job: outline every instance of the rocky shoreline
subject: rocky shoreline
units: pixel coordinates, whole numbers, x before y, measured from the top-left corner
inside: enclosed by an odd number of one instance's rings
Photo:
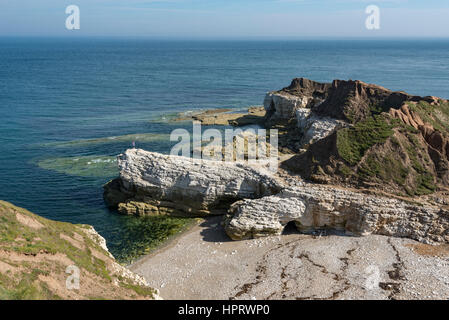
[[[268,93],[264,102],[265,111],[264,122],[266,128],[280,128],[287,137],[283,140],[293,156],[279,165],[283,168],[273,175],[264,166],[239,162],[214,161],[163,155],[132,148],[118,157],[120,177],[105,185],[105,199],[109,206],[124,214],[144,215],[165,214],[194,216],[225,215],[223,225],[229,237],[236,240],[281,234],[286,225],[293,222],[300,232],[328,229],[343,231],[352,235],[376,234],[410,238],[426,243],[449,241],[449,213],[447,205],[448,183],[448,160],[447,133],[438,126],[449,110],[448,101],[434,97],[417,97],[357,81],[340,81],[324,84],[301,78],[293,80],[291,85],[283,90]],[[416,106],[428,107],[426,117]],[[366,195],[361,189],[380,194]],[[415,153],[420,146],[422,153]],[[366,139],[358,141],[351,138]],[[400,178],[393,176],[400,173]],[[434,139],[428,136],[439,136]]]
[[[257,117],[256,125],[279,131],[279,169],[273,172],[265,162],[251,163],[244,161],[225,162],[164,155],[137,149],[130,149],[118,157],[120,176],[104,186],[104,198],[108,205],[126,215],[169,215],[203,217],[205,222],[179,237],[168,247],[131,265],[131,269],[159,287],[164,297],[177,299],[446,299],[449,291],[447,268],[449,261],[449,101],[434,97],[417,97],[357,81],[336,80],[332,83],[320,83],[301,78],[294,79],[289,87],[268,93],[265,98],[263,120]],[[238,125],[238,118],[218,120],[226,111],[221,110],[216,114],[212,111],[184,120],[199,121],[204,125]]]

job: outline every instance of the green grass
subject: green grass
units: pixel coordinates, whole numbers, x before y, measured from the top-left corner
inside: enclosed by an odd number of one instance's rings
[[[343,175],[344,177],[348,177],[352,175],[353,173],[353,172],[350,168],[343,164],[342,163],[339,167],[339,173]]]
[[[35,283],[39,275],[48,275],[48,272],[38,269],[31,269],[31,271],[24,272],[18,282],[12,275],[4,274],[0,274],[0,300],[29,300],[44,299],[59,300],[61,298],[51,292],[46,284],[42,282],[38,287]]]
[[[98,251],[106,255],[108,254],[98,245],[94,242],[83,232],[78,228],[86,228],[86,226],[54,221],[49,220],[33,214],[23,209],[18,212],[39,222],[43,227],[39,229],[30,228],[17,221],[15,211],[19,209],[5,202],[0,201],[1,218],[2,222],[0,225],[0,249],[8,251],[14,251],[18,253],[30,255],[35,255],[42,252],[53,254],[62,253],[66,254],[69,259],[77,262],[77,266],[85,269],[100,276],[104,276],[105,272],[105,266],[104,262],[92,256],[89,248],[93,248]],[[76,247],[60,237],[61,233],[73,237],[75,232],[79,235],[83,237],[86,247],[85,251]],[[18,238],[24,239],[24,241],[17,241]],[[35,239],[41,239],[36,242]]]
[[[393,133],[394,124],[387,122],[386,118],[380,115],[376,115],[358,123],[352,127],[342,129],[337,132],[337,147],[339,154],[349,165],[353,166],[359,163],[367,150],[376,144],[385,142]]]
[[[411,163],[410,166],[406,166],[397,158],[397,154],[391,154],[382,155],[373,153],[366,157],[364,161],[357,170],[357,174],[360,179],[367,181],[371,181],[374,179],[379,182],[386,181],[391,181],[398,185],[403,187],[406,193],[411,196],[428,194],[433,193],[436,189],[434,178],[432,173],[426,170],[424,163],[431,163],[430,159],[426,158],[426,151],[422,150],[423,146],[418,140],[415,129],[402,124],[402,132],[407,136],[408,140],[401,142],[393,136],[390,138],[392,144],[406,151]],[[413,174],[415,182],[413,185],[405,183],[410,174]]]
[[[409,133],[407,136],[410,142],[410,144],[406,148],[409,157],[413,168],[417,174],[416,188],[413,190],[408,189],[408,194],[421,195],[433,193],[436,189],[436,186],[434,180],[433,174],[429,172],[425,169],[421,163],[418,158],[420,154],[417,150],[420,150],[420,145],[416,137]],[[427,162],[431,162],[428,158],[423,160]]]
[[[411,111],[413,111],[417,113],[425,123],[429,123],[437,130],[448,135],[449,131],[449,103],[441,103],[439,106],[431,105],[428,102],[421,101],[416,104],[410,103],[408,104]]]
[[[395,159],[395,155],[389,154],[378,159],[375,155],[371,154],[366,160],[358,169],[357,173],[359,177],[365,180],[370,180],[375,177],[381,181],[388,181],[390,180],[401,186],[405,184],[406,179],[409,173],[409,171],[399,160]]]

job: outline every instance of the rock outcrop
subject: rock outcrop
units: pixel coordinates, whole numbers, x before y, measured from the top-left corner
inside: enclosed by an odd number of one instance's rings
[[[123,214],[165,214],[202,215],[227,213],[224,223],[226,231],[232,239],[243,239],[281,233],[287,223],[294,222],[300,231],[308,232],[317,229],[334,229],[357,235],[374,234],[410,238],[424,242],[449,242],[449,213],[447,196],[449,188],[449,102],[435,97],[418,97],[358,81],[335,80],[331,83],[320,83],[301,78],[293,80],[290,86],[278,91],[268,93],[265,99],[265,127],[283,130],[279,136],[279,147],[296,154],[282,163],[283,174],[275,176],[263,167],[244,163],[200,160],[162,155],[135,149],[129,150],[119,157],[120,177],[105,186],[105,200]],[[300,179],[291,180],[293,174],[300,174]],[[357,188],[363,188],[365,193],[357,192]]]
[[[118,157],[118,163],[120,170],[120,178],[109,183],[105,187],[105,197],[110,207],[117,207],[120,213],[141,215],[152,214],[176,214],[203,215],[212,214],[214,210],[227,209],[230,204],[241,199],[253,199],[278,193],[281,189],[280,185],[271,175],[268,170],[237,162],[209,161],[176,156],[169,156],[137,149],[130,149]]]
[[[121,193],[127,195],[128,199],[118,205],[123,214],[176,214],[177,210],[189,215],[212,214],[214,208],[229,209],[225,221],[225,231],[234,240],[280,234],[288,222],[295,222],[300,231],[307,232],[318,229],[332,229],[344,231],[354,235],[377,234],[400,237],[406,237],[429,243],[434,241],[449,242],[449,212],[439,207],[411,201],[407,202],[401,200],[364,194],[336,187],[323,186],[288,180],[280,176],[274,176],[261,167],[249,167],[241,163],[231,163],[167,156],[136,149],[132,149],[119,156],[121,172],[120,180],[113,183],[120,185]],[[164,211],[166,207],[176,211]]]
[[[396,108],[407,101],[418,101],[423,98],[414,96],[401,92],[394,92],[383,87],[358,81],[335,80],[331,83],[321,83],[302,78],[298,78],[293,80],[290,86],[278,91],[269,92],[264,101],[264,106],[267,111],[267,121],[272,122],[279,120],[288,120],[294,118],[296,110],[302,108],[311,109],[317,116],[328,117],[353,123],[364,119],[371,114],[373,109],[387,111],[391,108]]]
[[[279,194],[255,200],[244,200],[234,203],[229,210],[230,214],[225,223],[226,232],[234,240],[253,238],[268,235],[280,235],[288,222],[294,222],[300,231],[307,232],[319,229],[331,229],[343,231],[356,235],[376,234],[390,236],[411,238],[425,243],[438,242],[449,242],[449,211],[437,207],[425,206],[415,203],[410,203],[395,199],[368,195],[337,188],[305,184],[283,190]]]
[[[333,132],[339,127],[345,127],[345,121],[338,120],[328,117],[322,117],[318,116],[313,112],[310,109],[302,108],[296,110],[296,119],[298,123],[298,127],[302,135],[301,142],[301,147],[311,144],[328,136]]]
[[[288,142],[297,140],[295,147],[289,149],[298,154],[281,165],[282,167],[299,174],[305,179],[319,183],[325,183],[384,190],[391,193],[411,196],[429,194],[449,187],[449,104],[446,100],[429,96],[425,97],[413,96],[403,92],[395,92],[379,86],[357,81],[348,81],[336,80],[326,85],[300,78],[294,80],[290,86],[279,91],[268,94],[266,101],[267,115],[266,122],[269,127],[278,122],[296,122],[299,131],[288,129],[281,139]],[[284,100],[270,99],[274,95],[284,96]],[[293,140],[299,133],[300,139]]]
[[[253,106],[253,107],[248,108],[247,112],[235,112],[235,110],[229,109],[216,109],[197,112],[190,111],[185,113],[181,113],[174,121],[199,121],[203,125],[222,125],[243,126],[249,124],[259,124],[263,122],[266,112],[264,107]]]
[[[264,101],[264,106],[267,112],[266,117],[266,121],[270,123],[284,120],[289,120],[295,117],[296,110],[305,108],[310,109],[322,103],[326,99],[330,84],[324,84],[303,78],[299,78],[293,80],[290,86],[278,91],[268,92]]]

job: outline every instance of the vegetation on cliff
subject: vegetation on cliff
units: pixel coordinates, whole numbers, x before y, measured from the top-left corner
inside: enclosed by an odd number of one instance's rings
[[[327,137],[309,146],[305,152],[299,153],[284,163],[284,167],[300,174],[305,178],[314,182],[340,184],[379,190],[403,196],[419,196],[447,190],[449,186],[449,102],[440,98],[411,96],[403,92],[393,92],[387,89],[357,81],[341,81],[337,80],[320,93],[321,103],[311,106],[312,112],[321,116],[344,120],[347,124],[338,128]],[[311,101],[317,97],[305,97]],[[318,89],[323,90],[322,85]]]
[[[342,130],[337,131],[337,148],[341,157],[347,162],[352,165],[359,163],[368,149],[378,143],[384,143],[389,137],[393,135],[393,125],[387,121],[384,117],[376,115],[377,116],[370,117],[360,122],[356,123],[353,127],[341,129]]]
[[[106,249],[103,240],[90,226],[73,224],[48,220],[4,201],[0,201],[0,300],[9,299],[153,299],[155,291],[146,285],[145,281],[118,264]],[[71,273],[75,269],[79,270],[79,288],[68,289],[66,282]]]

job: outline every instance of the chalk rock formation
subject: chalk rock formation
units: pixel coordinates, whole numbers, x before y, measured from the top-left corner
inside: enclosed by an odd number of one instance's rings
[[[235,240],[259,237],[267,235],[279,235],[288,222],[294,222],[300,231],[310,231],[316,229],[331,229],[340,230],[357,235],[376,234],[399,237],[407,237],[423,242],[449,242],[449,211],[441,209],[437,207],[423,206],[389,198],[372,196],[342,189],[309,184],[305,184],[282,190],[279,194],[255,200],[244,200],[234,203],[229,210],[230,215],[225,222],[225,228],[228,235]]]
[[[326,84],[320,83],[303,78],[299,78],[293,80],[290,86],[279,91],[268,92],[264,101],[264,106],[267,112],[266,117],[267,122],[275,122],[281,120],[289,120],[295,117],[296,110],[306,108],[311,109],[323,102],[330,84]]]
[[[266,96],[264,100],[264,107],[268,114],[269,113],[272,118],[279,119],[283,119],[288,120],[295,116],[295,111],[300,108],[304,108],[308,105],[309,101],[308,97],[299,97],[291,95],[287,93],[273,92],[269,92]]]
[[[175,210],[190,214],[209,214],[212,209],[227,208],[231,203],[241,199],[253,199],[278,193],[281,189],[280,185],[265,168],[252,165],[251,167],[244,163],[232,162],[212,161],[175,156],[169,156],[137,149],[129,149],[123,154],[118,156],[118,163],[120,170],[120,178],[105,185],[105,199],[111,207],[118,207],[120,212],[139,215],[171,213]]]
[[[296,110],[296,118],[298,127],[303,135],[301,141],[301,145],[306,145],[311,144],[330,135],[339,125],[341,127],[345,125],[344,121],[337,120],[329,117],[321,117],[317,115],[309,109],[305,108],[301,108]]]
[[[269,92],[265,97],[264,106],[267,111],[266,119],[269,123],[281,120],[287,120],[294,119],[296,110],[303,108],[311,109],[317,116],[326,117],[347,121],[353,123],[364,119],[371,114],[373,110],[380,111],[384,110],[387,111],[391,108],[397,108],[407,101],[419,101],[423,99],[427,101],[434,101],[435,97],[421,97],[413,96],[403,92],[395,92],[377,85],[369,84],[356,80],[335,80],[331,83],[321,83],[303,78],[293,79],[291,85],[278,91]]]
[[[152,214],[175,214],[202,215],[229,212],[224,222],[226,231],[232,239],[241,239],[281,233],[287,223],[294,222],[303,231],[326,228],[339,230],[358,235],[375,234],[410,238],[424,242],[449,242],[449,212],[446,205],[449,183],[449,101],[433,97],[418,97],[358,81],[335,80],[331,83],[320,83],[300,78],[293,80],[290,86],[278,91],[268,93],[264,101],[266,127],[280,129],[279,150],[298,153],[282,162],[281,167],[290,173],[296,173],[306,180],[334,186],[311,184],[292,184],[272,175],[264,167],[233,162],[195,160],[187,158],[169,156],[133,149],[119,156],[120,177],[105,185],[105,200],[112,207],[117,207],[120,213],[141,215]],[[409,197],[410,201],[406,202],[395,198],[380,197],[349,191],[360,187],[378,193]],[[428,203],[417,197],[429,196]]]
[[[408,196],[420,196],[447,189],[449,185],[449,101],[440,98],[429,96],[423,97],[410,95],[404,92],[395,92],[377,85],[356,81],[335,80],[331,83],[320,83],[301,78],[293,80],[289,87],[268,94],[265,102],[267,126],[277,128],[281,131],[279,143],[281,153],[298,153],[294,156],[282,163],[281,167],[301,175],[305,179],[313,182],[383,190],[390,193]]]

